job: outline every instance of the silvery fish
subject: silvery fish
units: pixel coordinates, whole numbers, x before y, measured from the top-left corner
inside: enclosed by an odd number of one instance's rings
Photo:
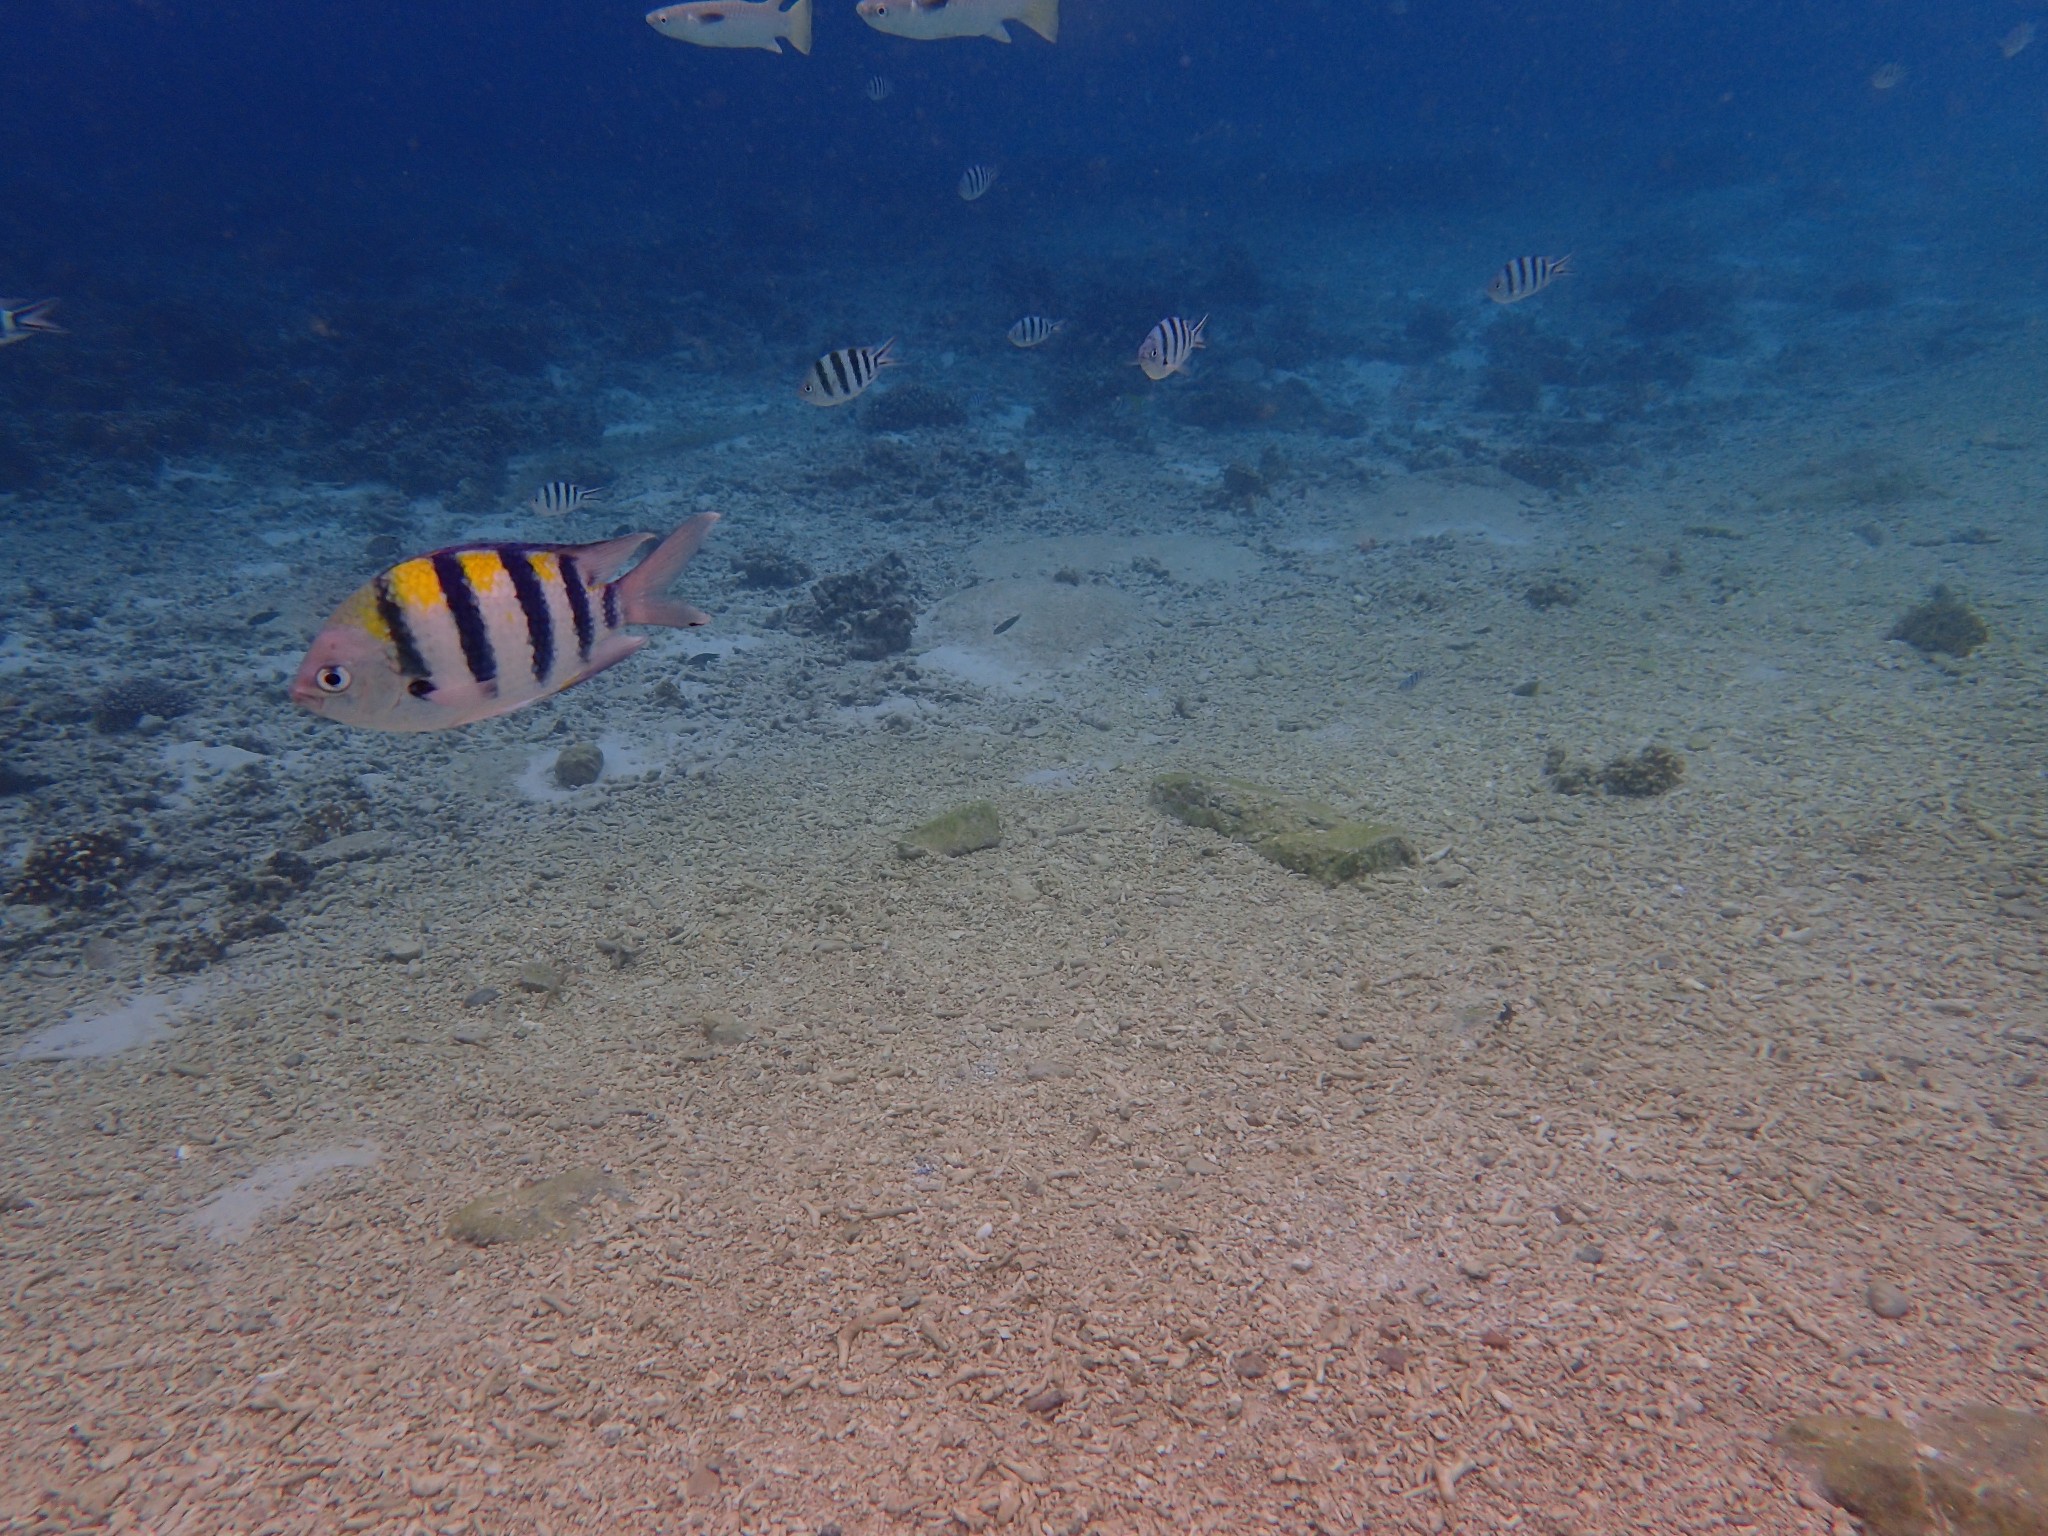
[[[1208,315],[1191,325],[1180,317],[1170,317],[1159,321],[1141,344],[1136,361],[1149,379],[1159,381],[1186,368],[1193,350],[1205,347],[1203,332]]]
[[[999,173],[998,168],[976,163],[967,168],[960,177],[957,188],[958,194],[963,201],[974,201],[986,194],[994,184]]]
[[[868,76],[864,88],[867,99],[874,103],[880,103],[893,94],[894,86],[891,78],[878,74]]]
[[[646,17],[648,24],[663,35],[700,46],[760,49],[781,54],[781,40],[786,38],[799,53],[809,56],[812,46],[812,0],[799,0],[786,11],[780,10],[781,0],[691,0],[652,11]]]
[[[0,347],[16,344],[36,334],[63,334],[63,329],[47,317],[59,301],[56,297],[32,302],[0,298]]]
[[[1037,316],[1027,316],[1014,323],[1007,333],[1007,337],[1013,346],[1026,349],[1036,347],[1043,344],[1064,328],[1066,321]]]
[[[2037,34],[2036,25],[2030,21],[2022,21],[2011,29],[2000,41],[1999,45],[2002,56],[2008,60],[2014,58],[2031,44]]]
[[[855,347],[830,352],[819,358],[807,373],[799,391],[800,397],[815,406],[830,407],[847,403],[866,390],[882,368],[895,365],[900,361],[893,355],[894,337],[877,347]]]
[[[919,40],[935,40],[960,37],[988,37],[1007,44],[1012,41],[1004,23],[1016,20],[1051,43],[1057,41],[1059,25],[1059,0],[859,0],[856,11],[869,26],[884,33]]]
[[[568,481],[555,481],[541,485],[529,500],[528,507],[537,514],[550,517],[564,515],[584,504],[603,500],[604,489],[582,486]]]
[[[517,710],[568,688],[625,659],[647,643],[647,637],[625,634],[626,625],[689,627],[709,623],[708,615],[666,594],[719,517],[708,512],[691,519],[664,539],[645,532],[588,545],[490,544],[444,549],[401,562],[374,578],[340,605],[311,645],[290,688],[292,701],[322,717],[363,729],[417,732],[454,728]]]
[[[1539,292],[1561,277],[1572,275],[1571,260],[1570,254],[1556,259],[1538,256],[1514,258],[1486,286],[1485,295],[1495,303],[1505,305],[1518,302]]]

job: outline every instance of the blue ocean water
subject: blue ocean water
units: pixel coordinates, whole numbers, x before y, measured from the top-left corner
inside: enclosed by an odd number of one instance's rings
[[[810,55],[690,47],[623,7],[41,0],[11,16],[0,131],[0,1279],[0,1529],[546,1531],[1817,1530],[1860,1497],[1840,1459],[1808,1490],[1817,1413],[1892,1420],[1966,1458],[1980,1407],[2038,1445],[2043,1033],[2044,350],[2048,17],[2021,6],[1062,0],[1058,38],[905,40],[819,0]],[[564,559],[719,516],[675,587],[709,622],[651,626],[643,592],[570,594]],[[337,625],[422,721],[439,696],[489,705],[417,733],[320,718],[308,671]],[[1133,367],[1157,326],[1171,369]]]

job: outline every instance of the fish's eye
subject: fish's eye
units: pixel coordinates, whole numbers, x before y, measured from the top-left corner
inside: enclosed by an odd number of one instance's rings
[[[319,669],[315,674],[314,681],[321,691],[331,694],[346,692],[351,683],[351,676],[347,668],[339,665],[329,665]]]

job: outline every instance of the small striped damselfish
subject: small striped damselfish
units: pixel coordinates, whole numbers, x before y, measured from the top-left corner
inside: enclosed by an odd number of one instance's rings
[[[1150,380],[1159,381],[1186,368],[1193,351],[1206,345],[1203,334],[1207,315],[1192,324],[1177,316],[1161,319],[1141,344],[1136,362]]]
[[[1558,278],[1572,275],[1570,254],[1556,259],[1538,256],[1515,258],[1507,263],[1488,285],[1485,291],[1487,297],[1498,304],[1512,304],[1540,292]]]
[[[603,488],[588,487],[565,481],[552,481],[539,487],[529,501],[528,507],[541,516],[562,516],[584,504],[603,500]]]
[[[444,549],[403,561],[377,576],[342,603],[310,646],[291,687],[292,700],[317,715],[364,729],[412,732],[453,728],[514,711],[582,681],[629,657],[648,639],[623,632],[628,625],[687,627],[709,623],[708,615],[666,594],[719,518],[708,512],[688,521],[664,539],[644,532],[589,545],[489,544]]]
[[[847,403],[867,389],[882,368],[895,365],[900,361],[893,355],[894,337],[877,347],[855,347],[830,352],[819,358],[807,373],[799,391],[800,397],[815,406],[830,407]]]
[[[1039,316],[1027,316],[1014,323],[1007,333],[1007,337],[1013,346],[1025,349],[1034,348],[1049,340],[1065,326],[1066,321]]]
[[[968,167],[961,175],[957,188],[959,197],[965,201],[974,201],[986,194],[992,188],[1000,172],[997,167],[977,163]]]

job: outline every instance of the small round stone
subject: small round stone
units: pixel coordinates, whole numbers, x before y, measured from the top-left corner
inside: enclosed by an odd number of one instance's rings
[[[1604,1262],[1606,1255],[1601,1247],[1590,1243],[1578,1246],[1574,1251],[1574,1258],[1583,1263],[1596,1265]]]
[[[1882,1280],[1873,1280],[1868,1287],[1865,1298],[1869,1307],[1877,1316],[1889,1320],[1901,1319],[1910,1311],[1912,1303],[1903,1290],[1890,1282]]]
[[[578,743],[562,749],[558,755],[553,768],[554,783],[561,789],[571,789],[585,787],[598,781],[604,771],[605,759],[602,750],[593,743]]]

